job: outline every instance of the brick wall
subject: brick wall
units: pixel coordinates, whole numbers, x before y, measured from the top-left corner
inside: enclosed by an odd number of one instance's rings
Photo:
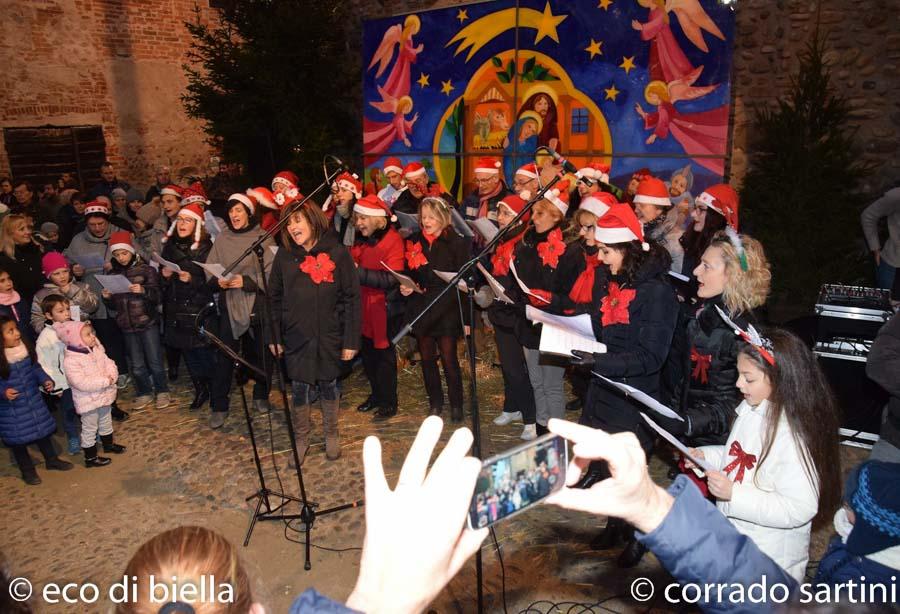
[[[194,0],[22,0],[6,3],[0,25],[0,57],[11,57],[11,64],[0,75],[0,126],[102,124],[110,158],[125,169],[119,174],[141,184],[150,182],[156,164],[204,166],[209,152],[198,123],[186,118],[179,98],[186,83],[181,65],[191,40],[181,23],[193,17]],[[900,33],[896,28],[900,0],[738,0],[734,66],[735,122],[732,167],[734,181],[738,184],[752,158],[751,108],[776,100],[789,88],[789,75],[797,68],[797,57],[818,21],[829,31],[836,90],[850,98],[865,155],[879,167],[864,189],[874,191],[894,182],[900,175]],[[385,0],[381,2],[358,2],[360,19],[460,4],[458,0]],[[0,174],[8,172],[8,163],[0,136]],[[201,0],[201,19],[214,18],[215,13]],[[359,53],[359,40],[351,41],[351,52]]]
[[[3,17],[0,21],[0,56],[12,61],[0,74],[0,90],[4,102],[0,107],[0,128],[48,125],[102,125],[109,158],[117,165],[119,175],[141,186],[151,183],[157,165],[168,164],[174,169],[185,166],[204,166],[210,152],[198,123],[186,117],[179,99],[187,82],[180,67],[191,40],[182,23],[194,17],[194,0],[22,0],[4,3]],[[0,133],[0,175],[10,171]],[[210,19],[210,9],[201,9],[201,19]]]

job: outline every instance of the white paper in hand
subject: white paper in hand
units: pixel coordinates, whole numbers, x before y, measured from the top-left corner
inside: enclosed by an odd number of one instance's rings
[[[539,348],[539,352],[571,357],[575,357],[571,350],[577,350],[593,354],[606,352],[606,346],[591,337],[586,337],[550,323],[542,323],[541,334]]]
[[[670,433],[661,427],[650,418],[644,412],[640,412],[640,414],[650,427],[671,444],[696,466],[707,472],[717,470],[711,464],[704,460],[693,456],[689,453],[688,448]]]
[[[454,207],[450,205],[451,223],[455,231],[464,238],[473,238],[474,234],[464,219]]]
[[[467,219],[467,224],[479,234],[487,242],[491,241],[499,231],[498,227],[490,220],[484,217],[480,217],[473,221]]]
[[[505,292],[505,289],[500,282],[487,271],[479,261],[476,265],[478,269],[484,276],[490,288],[494,294],[497,300],[508,304],[512,304],[514,303]]]
[[[397,218],[399,224],[402,229],[407,229],[412,232],[416,232],[420,230],[420,224],[417,216],[398,211],[394,211],[393,213]]]
[[[665,417],[683,422],[683,418],[672,410],[644,392],[626,384],[614,381],[592,370],[592,374],[597,377],[625,393],[625,395],[633,398],[655,412]]]
[[[95,278],[103,287],[103,289],[107,290],[112,294],[122,294],[130,292],[131,281],[123,275],[96,275]]]
[[[380,261],[380,264],[397,279],[402,286],[407,287],[418,293],[423,294],[424,292],[413,279],[408,276],[395,271],[382,261]]]
[[[455,277],[457,273],[453,272],[449,272],[433,270],[434,274],[445,282],[449,283],[453,277]],[[458,280],[457,286],[460,291],[467,292],[470,290],[464,280]]]
[[[164,267],[172,270],[173,272],[180,273],[182,270],[178,265],[161,257],[158,253],[154,252],[151,256],[151,259],[162,267]]]
[[[72,304],[70,307],[70,316],[72,320],[76,322],[81,321],[81,315],[80,306]]]
[[[525,285],[519,277],[516,270],[514,262],[514,258],[510,258],[510,271],[512,272],[513,276],[520,288],[525,294],[536,298],[546,304],[550,304],[550,301],[538,295],[533,293],[529,287]]]
[[[228,281],[234,278],[233,274],[224,275],[225,269],[220,263],[203,263],[196,261],[192,262],[220,280]]]

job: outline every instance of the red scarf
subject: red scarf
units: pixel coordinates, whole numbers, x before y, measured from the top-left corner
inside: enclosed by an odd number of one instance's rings
[[[430,234],[423,230],[422,233],[423,238],[425,238],[429,245],[430,246],[432,246],[435,240],[437,240],[440,235],[441,234],[433,234],[435,235]]]
[[[600,262],[596,254],[591,254],[585,253],[586,268],[581,273],[576,280],[569,294],[569,298],[577,304],[586,304],[591,302],[595,277],[595,271]]]
[[[497,185],[488,194],[482,195],[479,194],[479,206],[478,217],[487,217],[489,210],[489,200],[499,194],[503,187],[502,181],[498,181]]]
[[[563,240],[562,231],[557,227],[548,234],[547,240],[537,245],[537,251],[542,260],[543,265],[556,269],[558,265],[560,256],[564,253],[566,246]]]
[[[618,324],[630,324],[630,318],[628,307],[630,303],[636,296],[636,290],[632,289],[620,289],[618,282],[609,282],[608,293],[601,301],[601,311],[602,315],[601,322],[603,326]]]

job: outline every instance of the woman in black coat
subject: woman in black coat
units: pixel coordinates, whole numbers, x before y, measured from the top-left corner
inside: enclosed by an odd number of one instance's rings
[[[338,415],[340,399],[336,381],[342,370],[341,362],[352,360],[359,350],[361,327],[360,286],[355,266],[347,248],[339,243],[337,235],[329,230],[327,217],[315,203],[309,201],[293,213],[283,232],[283,248],[279,249],[274,261],[269,283],[275,329],[279,337],[276,344],[270,347],[276,355],[284,357],[288,377],[292,382],[294,426],[301,463],[308,448],[310,405],[310,389],[317,386],[322,404],[326,454],[329,460],[336,460],[341,454],[338,432]]]
[[[18,316],[26,323],[33,297],[37,291],[41,289],[45,280],[42,272],[41,263],[43,255],[43,249],[33,238],[25,217],[17,214],[10,214],[5,217],[0,225],[0,267],[10,274],[14,289],[19,294],[24,311],[20,309]],[[22,325],[19,329],[34,343],[34,332],[30,326]]]
[[[598,221],[595,236],[600,243],[600,253],[608,274],[596,277],[594,297],[601,305],[592,315],[596,338],[606,345],[606,353],[582,356],[578,364],[590,366],[592,370],[612,380],[628,384],[655,398],[660,397],[660,373],[669,353],[679,305],[674,292],[666,277],[671,262],[667,253],[659,246],[646,244],[641,226],[628,204],[616,204]],[[594,376],[591,381],[580,423],[612,433],[629,431],[634,432],[648,456],[654,439],[653,434],[638,413],[645,408]],[[615,519],[610,519],[604,532],[592,545],[602,549],[613,547],[620,537],[629,537],[630,543],[617,562],[624,568],[636,565],[643,553],[641,545],[633,539],[633,528]],[[604,463],[593,464],[582,486],[587,486],[609,475]]]
[[[515,270],[522,281],[538,298],[526,295],[517,287],[512,290],[512,298],[520,305],[529,303],[536,308],[556,314],[567,315],[574,313],[577,306],[569,295],[585,266],[583,251],[574,233],[564,233],[567,194],[564,185],[561,191],[552,190],[532,209],[532,224],[514,251]],[[524,312],[520,309],[516,329],[518,340],[523,347],[530,380],[534,392],[536,412],[536,434],[545,434],[549,418],[563,418],[566,405],[564,387],[565,361],[557,357],[539,353],[541,328],[525,318]]]
[[[470,243],[458,235],[452,228],[450,206],[444,198],[428,196],[419,205],[420,230],[412,235],[406,243],[405,259],[409,274],[423,292],[415,292],[409,287],[401,286],[401,293],[409,298],[406,311],[406,323],[410,322],[422,312],[446,285],[433,271],[457,272],[470,257]],[[412,331],[417,340],[423,376],[432,415],[440,415],[445,401],[437,361],[439,354],[447,382],[452,421],[459,422],[463,417],[463,397],[461,372],[457,356],[457,341],[462,336],[464,325],[468,330],[468,311],[463,309],[458,290],[451,290],[415,325]]]
[[[195,262],[206,262],[212,245],[203,227],[203,217],[192,205],[183,208],[176,217],[174,235],[165,242],[161,255],[163,259],[178,265],[180,273],[161,265],[160,270],[163,290],[164,342],[167,347],[178,348],[183,355],[195,390],[195,395],[189,407],[193,410],[200,409],[209,399],[213,364],[215,357],[212,349],[195,327],[197,315],[213,300],[213,293],[206,282],[205,273]]]

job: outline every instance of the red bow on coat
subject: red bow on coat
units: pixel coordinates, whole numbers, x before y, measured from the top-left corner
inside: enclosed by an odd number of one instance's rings
[[[756,455],[750,454],[745,452],[738,441],[733,441],[729,450],[729,456],[734,456],[736,459],[723,468],[723,473],[728,474],[737,467],[737,472],[734,479],[735,483],[742,483],[745,469],[749,470],[755,466],[757,459]]]
[[[691,347],[690,361],[695,364],[692,373],[692,379],[699,380],[702,384],[708,384],[708,371],[711,365],[712,356],[707,354],[702,354],[697,351],[695,347]]]
[[[327,253],[319,253],[317,256],[307,255],[303,262],[299,266],[300,270],[310,276],[314,283],[319,284],[323,282],[334,282],[333,272],[336,266]]]

